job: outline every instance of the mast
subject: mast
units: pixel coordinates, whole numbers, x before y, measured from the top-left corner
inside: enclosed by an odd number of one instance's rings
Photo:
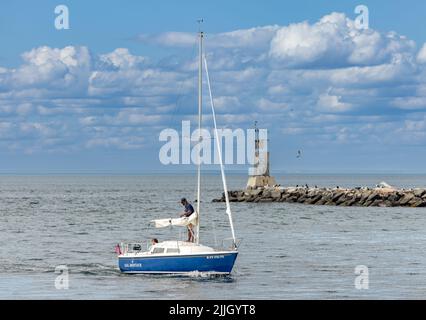
[[[203,41],[203,31],[201,31],[201,24],[203,21],[203,19],[198,20],[199,26],[199,59],[198,82],[198,119],[199,139],[198,139],[201,144],[202,137],[201,133],[202,115],[202,63]],[[200,212],[201,190],[201,169],[200,152],[198,152],[198,162],[197,185],[197,207],[198,221],[196,235],[196,243],[199,244],[200,236]]]

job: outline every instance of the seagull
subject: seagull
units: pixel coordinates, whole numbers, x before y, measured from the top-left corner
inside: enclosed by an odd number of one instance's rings
[[[297,158],[301,158],[301,154],[302,155],[300,150],[298,150],[297,154]]]

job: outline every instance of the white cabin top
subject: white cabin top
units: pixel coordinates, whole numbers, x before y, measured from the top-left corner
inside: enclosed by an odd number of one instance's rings
[[[123,256],[135,256],[164,255],[175,255],[196,254],[215,253],[219,252],[213,248],[206,246],[190,242],[180,241],[164,241],[153,245],[146,251],[141,250],[142,246],[143,245],[134,243],[129,245],[122,255]],[[134,249],[136,247],[139,249]]]
[[[213,248],[198,244],[190,242],[180,241],[164,241],[154,245],[149,249],[150,253],[201,253],[212,252],[216,251]]]

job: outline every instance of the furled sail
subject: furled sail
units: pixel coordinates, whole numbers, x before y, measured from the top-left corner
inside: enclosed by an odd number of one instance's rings
[[[195,226],[198,224],[198,216],[196,212],[194,212],[188,217],[172,218],[160,219],[152,220],[156,228],[162,228],[170,226],[187,226],[191,224]]]

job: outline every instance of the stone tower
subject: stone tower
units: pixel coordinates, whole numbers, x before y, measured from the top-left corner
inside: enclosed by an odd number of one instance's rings
[[[249,189],[254,189],[264,187],[272,187],[276,185],[274,177],[270,176],[269,165],[269,151],[267,151],[267,139],[259,139],[259,130],[257,127],[257,121],[255,121],[255,143],[254,166],[252,172],[249,176],[246,188]]]

